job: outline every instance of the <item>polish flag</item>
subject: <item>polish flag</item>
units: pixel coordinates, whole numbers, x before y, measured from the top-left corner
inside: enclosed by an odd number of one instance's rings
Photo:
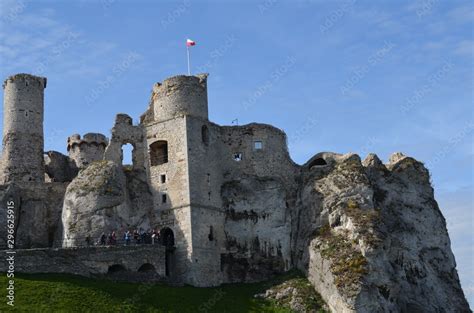
[[[194,46],[196,45],[196,42],[190,39],[187,39],[186,44],[187,47]]]

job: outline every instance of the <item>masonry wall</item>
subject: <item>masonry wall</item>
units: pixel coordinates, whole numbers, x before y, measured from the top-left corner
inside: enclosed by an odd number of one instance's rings
[[[168,227],[174,232],[176,250],[172,252],[171,256],[175,266],[173,269],[173,276],[186,282],[190,274],[190,263],[192,251],[191,214],[189,195],[189,183],[187,149],[186,134],[186,120],[183,116],[169,120],[158,122],[153,122],[144,126],[146,134],[146,160],[145,165],[153,196],[154,208],[158,216],[160,228]],[[157,142],[167,142],[167,162],[156,165],[152,165],[150,155],[152,152],[150,146]]]
[[[123,266],[125,270],[131,273],[137,273],[139,269],[142,265],[147,263],[153,265],[157,273],[160,277],[165,278],[165,249],[163,246],[155,245],[153,246],[125,246],[68,248],[69,249],[28,249],[16,250],[15,259],[15,271],[23,273],[65,273],[81,275],[87,277],[95,275],[107,274],[110,266],[117,265]],[[0,262],[0,272],[6,272],[8,269],[8,262]]]
[[[222,154],[223,166],[226,170],[225,174],[226,178],[230,180],[243,175],[253,175],[261,177],[270,176],[277,177],[286,183],[284,184],[293,187],[296,183],[296,179],[298,171],[298,166],[291,159],[289,155],[286,136],[283,131],[270,125],[253,123],[248,125],[238,126],[222,126],[221,129],[220,139],[223,144]],[[242,160],[239,162],[234,161],[233,156],[237,153],[242,153]],[[255,144],[256,140],[262,142],[262,150],[255,149]]]
[[[290,206],[294,204],[296,195],[298,166],[291,161],[287,150],[285,134],[280,130],[269,125],[253,124],[237,127],[222,127],[199,117],[187,116],[187,125],[191,211],[193,258],[193,267],[197,269],[193,284],[218,284],[219,279],[223,282],[255,281],[265,279],[275,273],[287,270],[291,267],[291,221]],[[255,141],[261,142],[262,149],[255,149]],[[239,161],[235,160],[236,153],[242,155]],[[215,277],[211,282],[209,277]]]

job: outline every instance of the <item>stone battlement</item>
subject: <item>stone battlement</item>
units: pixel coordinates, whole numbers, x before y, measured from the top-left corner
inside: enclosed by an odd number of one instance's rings
[[[47,80],[47,78],[33,75],[24,73],[20,73],[8,77],[3,83],[2,86],[4,89],[8,82],[14,82],[21,81],[30,83],[35,82],[39,84],[44,88],[46,88]]]
[[[75,134],[69,137],[67,143],[67,150],[70,158],[75,164],[79,168],[83,168],[95,161],[102,160],[104,155],[104,151],[108,144],[108,139],[105,135],[98,133],[87,133],[81,138],[80,134]]]
[[[102,134],[98,133],[87,133],[82,137],[78,134],[74,134],[68,137],[67,144],[67,148],[68,152],[71,148],[73,148],[82,144],[95,145],[101,145],[105,148],[108,144],[108,140],[106,136]]]

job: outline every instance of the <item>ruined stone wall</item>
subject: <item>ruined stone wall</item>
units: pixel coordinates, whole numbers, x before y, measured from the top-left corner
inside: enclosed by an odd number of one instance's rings
[[[108,140],[106,136],[102,134],[98,133],[87,133],[81,138],[80,134],[75,134],[69,137],[67,141],[67,149],[69,157],[75,164],[77,168],[83,168],[95,161],[102,160],[104,156],[105,149],[108,144]]]
[[[253,124],[237,127],[222,127],[199,117],[189,116],[186,119],[191,207],[193,266],[196,270],[193,284],[217,284],[219,280],[224,282],[255,281],[265,279],[277,272],[281,272],[291,268],[291,216],[290,211],[296,200],[297,176],[300,168],[291,161],[287,150],[285,133],[269,125]],[[255,141],[261,142],[261,149],[255,149]],[[237,153],[241,155],[241,160],[234,160]],[[214,277],[210,282],[209,277]]]
[[[134,126],[132,118],[125,114],[117,114],[114,126],[112,129],[112,133],[110,141],[105,150],[104,159],[112,161],[122,166],[123,158],[123,153],[122,146],[126,144],[130,144],[133,146],[132,155],[133,170],[144,171],[145,169],[145,134],[142,126]]]
[[[285,133],[280,130],[269,125],[261,124],[251,124],[237,127],[222,127],[220,139],[222,141],[221,154],[224,182],[220,191],[225,212],[225,221],[224,228],[226,239],[226,253],[222,255],[222,266],[229,281],[252,281],[265,279],[275,273],[287,270],[292,267],[291,252],[291,212],[296,200],[298,174],[300,169],[291,159],[288,152]],[[240,154],[241,161],[235,160],[235,154]]]
[[[243,175],[253,175],[261,177],[271,176],[280,178],[284,183],[290,187],[295,186],[298,172],[298,166],[291,159],[289,155],[286,136],[284,132],[277,128],[270,125],[253,123],[248,125],[238,126],[225,126],[221,127],[221,132],[220,139],[223,143],[221,152],[223,161],[223,167],[227,169],[224,173],[225,177],[230,180]],[[234,161],[234,155],[240,153],[242,157],[241,161]],[[255,142],[261,142],[262,149],[255,149]]]
[[[3,156],[2,169],[4,182],[17,181],[31,181],[40,182],[44,181],[44,166],[43,151],[44,147],[43,126],[44,98],[44,89],[46,86],[46,78],[25,74],[17,74],[6,79],[3,85],[4,91],[4,100],[3,147]]]
[[[94,275],[108,274],[109,267],[115,265],[121,265],[129,272],[129,276],[133,278],[132,274],[137,273],[143,264],[151,264],[154,268],[159,277],[165,278],[165,247],[158,245],[152,246],[125,246],[68,248],[69,249],[31,249],[17,250],[15,257],[15,271],[25,273],[65,273],[81,275],[88,277]],[[7,262],[0,262],[0,272],[6,272],[8,264]],[[152,276],[153,272],[148,272],[148,276]]]

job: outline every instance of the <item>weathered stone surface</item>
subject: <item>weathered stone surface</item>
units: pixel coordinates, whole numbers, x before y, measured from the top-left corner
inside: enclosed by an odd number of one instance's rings
[[[330,312],[326,304],[321,298],[320,295],[315,292],[313,287],[306,279],[300,278],[291,278],[282,283],[277,284],[266,290],[264,293],[255,295],[256,298],[261,298],[274,301],[280,305],[289,309],[293,312],[302,313],[315,313]]]
[[[52,246],[57,235],[61,215],[62,205],[67,183],[33,183],[19,183],[4,185],[0,187],[0,199],[2,200],[0,208],[0,222],[1,224],[0,243],[4,243],[7,234],[6,227],[7,201],[14,200],[15,220],[15,248],[45,247]]]
[[[140,205],[146,202],[146,195],[140,200],[141,192],[147,192],[137,179],[130,174],[130,179],[128,183],[122,167],[111,161],[98,161],[93,163],[79,173],[77,177],[71,182],[66,191],[62,213],[63,237],[63,246],[83,245],[87,236],[97,240],[103,232],[107,233],[115,230],[119,236],[123,235],[124,231],[130,229],[150,229],[151,214],[150,207]],[[135,190],[134,185],[139,186]]]
[[[388,171],[374,155],[364,161],[365,168],[356,155],[346,155],[338,160],[328,173],[321,175],[310,170],[304,183],[302,214],[313,218],[304,218],[298,239],[304,243],[298,246],[302,259],[298,266],[305,271],[317,290],[327,302],[332,311],[339,312],[469,312],[468,305],[461,290],[450,245],[445,222],[434,198],[427,171],[421,163],[409,157],[394,156]],[[306,251],[306,240],[311,240]]]
[[[70,182],[77,174],[78,170],[75,164],[66,156],[59,152],[55,151],[47,151],[44,158],[45,162],[45,171],[47,175],[47,182]]]
[[[69,162],[74,164],[75,167],[80,168],[84,168],[94,161],[98,161],[103,159],[106,146],[108,145],[108,140],[106,136],[102,134],[98,133],[87,133],[81,138],[80,134],[75,134],[67,138],[67,149],[69,157]]]
[[[44,90],[46,87],[46,78],[27,74],[16,74],[7,78],[3,84],[4,93],[3,138],[2,163],[2,180],[0,183],[17,182],[44,182],[44,163],[43,156],[44,144],[43,125],[44,103]]]
[[[290,269],[291,260],[290,239],[291,229],[289,209],[286,204],[286,195],[284,186],[280,181],[268,178],[249,177],[238,181],[227,182],[222,188],[222,194],[225,211],[225,219],[224,226],[226,255],[221,259],[222,265],[228,276],[230,281],[256,281],[264,279],[276,273]],[[258,195],[254,190],[259,190]]]

